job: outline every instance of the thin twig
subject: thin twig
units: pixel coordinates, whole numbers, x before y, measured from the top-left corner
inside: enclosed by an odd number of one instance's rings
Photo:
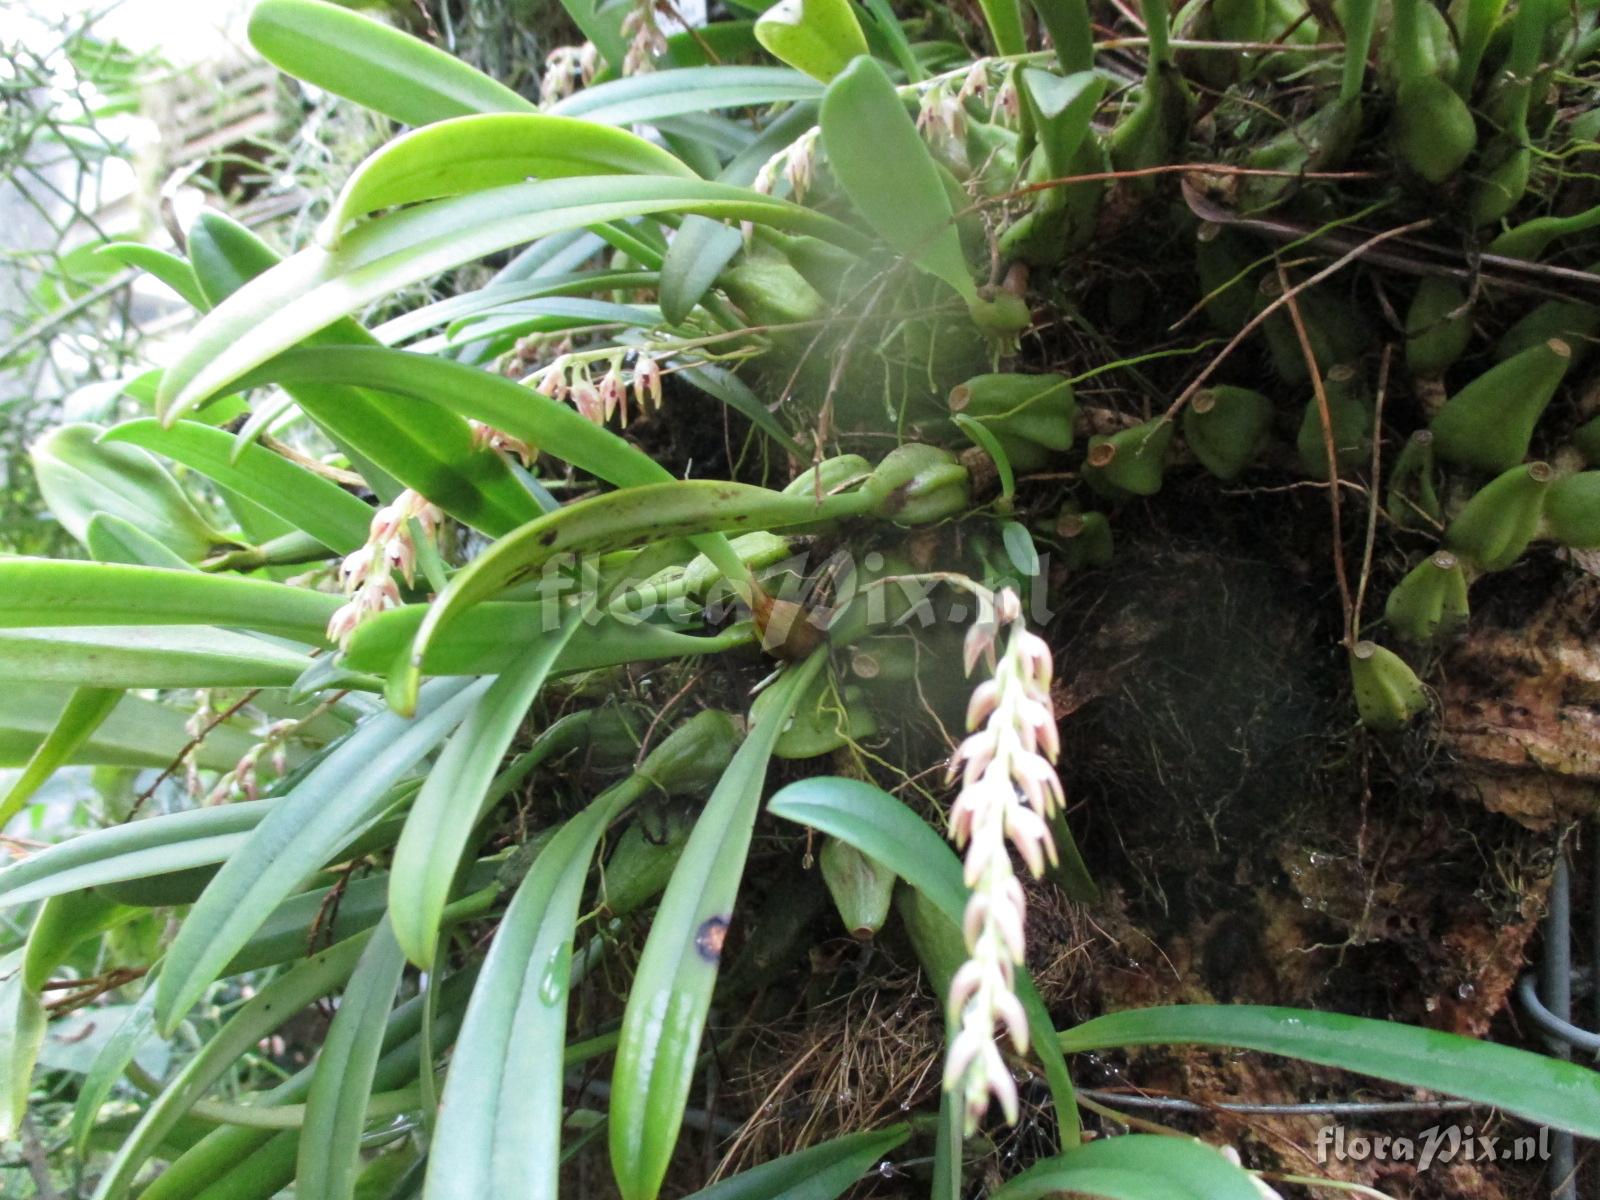
[[[1337,451],[1332,425],[1332,417],[1320,368],[1314,354],[1297,304],[1290,289],[1282,265],[1278,269],[1278,277],[1292,322],[1310,377],[1322,427],[1330,484],[1331,534],[1335,575],[1341,600],[1345,646],[1353,645],[1353,604],[1344,560],[1341,520],[1340,490],[1338,486]]]
[[[1356,589],[1350,634],[1353,640],[1358,637],[1365,594],[1369,583],[1378,526],[1383,415],[1393,351],[1393,343],[1385,345],[1381,358],[1375,404],[1372,443],[1371,471],[1368,488],[1368,516],[1361,568]]]
[[[131,820],[165,780],[169,778],[183,765],[187,758],[216,727],[236,714],[261,693],[262,688],[255,688],[245,694],[240,700],[216,717],[182,747],[174,758],[155,780],[137,797],[124,821]]]
[[[1311,276],[1281,293],[1251,318],[1171,404],[1164,414],[1164,420],[1174,420],[1191,397],[1202,388],[1216,370],[1247,337],[1275,312],[1301,293],[1332,276],[1382,242],[1425,227],[1431,223],[1431,219],[1423,219],[1375,235]]]

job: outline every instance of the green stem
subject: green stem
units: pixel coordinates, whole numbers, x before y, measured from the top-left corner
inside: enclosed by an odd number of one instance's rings
[[[1422,31],[1418,8],[1422,0],[1393,0],[1393,16],[1390,35],[1395,39],[1399,82],[1403,83],[1418,79],[1430,73],[1428,61],[1422,45]]]
[[[1171,63],[1170,32],[1170,11],[1166,0],[1141,0],[1141,10],[1149,43],[1147,63],[1147,79],[1154,80],[1160,70]]]
[[[1368,56],[1376,22],[1378,0],[1352,0],[1345,12],[1345,55],[1340,100],[1348,103],[1358,101],[1363,87]]]
[[[1468,99],[1474,89],[1484,53],[1505,6],[1506,0],[1468,0],[1463,26],[1458,64],[1454,85],[1457,92],[1463,99]]]

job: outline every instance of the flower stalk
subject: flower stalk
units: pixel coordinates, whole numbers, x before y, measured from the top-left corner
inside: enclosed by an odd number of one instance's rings
[[[1057,859],[1048,821],[1065,803],[1054,764],[1059,755],[1059,737],[1048,692],[1054,663],[1046,641],[1027,630],[1015,591],[1002,591],[966,636],[964,665],[969,674],[982,656],[992,663],[993,675],[974,690],[967,714],[969,734],[952,757],[951,774],[963,783],[950,815],[949,832],[957,847],[965,850],[964,881],[972,892],[965,912],[963,934],[970,958],[953,977],[948,1002],[950,1021],[959,1028],[947,1056],[944,1087],[961,1091],[969,1136],[995,1099],[1009,1124],[1018,1120],[1017,1087],[999,1049],[1000,1026],[1018,1054],[1028,1051],[1027,1019],[1015,992],[1015,969],[1025,955],[1025,899],[1009,853],[1013,847],[1036,878]],[[1004,650],[995,656],[1003,632]]]

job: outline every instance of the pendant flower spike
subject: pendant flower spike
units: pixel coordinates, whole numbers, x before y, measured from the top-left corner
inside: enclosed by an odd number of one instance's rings
[[[1057,856],[1047,820],[1064,805],[1064,795],[1054,764],[1059,755],[1059,738],[1049,694],[1053,665],[1048,643],[1026,629],[1016,592],[1003,590],[967,634],[963,653],[968,674],[982,657],[992,663],[993,675],[974,690],[966,717],[970,733],[951,759],[950,776],[961,780],[961,791],[950,812],[949,837],[965,852],[964,879],[971,892],[964,918],[964,938],[970,957],[953,977],[948,1002],[950,1021],[959,1027],[947,1056],[944,1087],[962,1091],[968,1135],[973,1132],[994,1098],[1010,1124],[1018,1120],[1018,1090],[998,1047],[1000,1025],[1019,1055],[1028,1049],[1027,1020],[1014,989],[1014,966],[1024,960],[1025,899],[1008,850],[1013,846],[1036,878]],[[1003,633],[1004,649],[995,655]]]

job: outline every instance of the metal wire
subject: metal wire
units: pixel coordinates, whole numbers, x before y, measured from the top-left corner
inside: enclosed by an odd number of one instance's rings
[[[1201,1114],[1219,1112],[1247,1115],[1319,1115],[1356,1117],[1388,1114],[1450,1112],[1485,1108],[1490,1106],[1462,1100],[1382,1101],[1331,1101],[1273,1104],[1220,1102],[1201,1102],[1175,1097],[1147,1096],[1116,1091],[1079,1088],[1078,1094],[1107,1105]]]
[[[1553,1054],[1570,1061],[1574,1049],[1600,1056],[1600,1035],[1573,1024],[1572,897],[1572,866],[1564,853],[1557,861],[1549,895],[1549,909],[1544,928],[1542,958],[1537,972],[1526,975],[1519,981],[1517,995],[1527,1017],[1540,1030]],[[1552,1130],[1548,1176],[1552,1200],[1577,1200],[1575,1138],[1570,1134]],[[1600,856],[1596,856],[1590,870],[1591,898],[1589,950],[1591,958],[1591,1015],[1596,1026],[1600,1026]]]

